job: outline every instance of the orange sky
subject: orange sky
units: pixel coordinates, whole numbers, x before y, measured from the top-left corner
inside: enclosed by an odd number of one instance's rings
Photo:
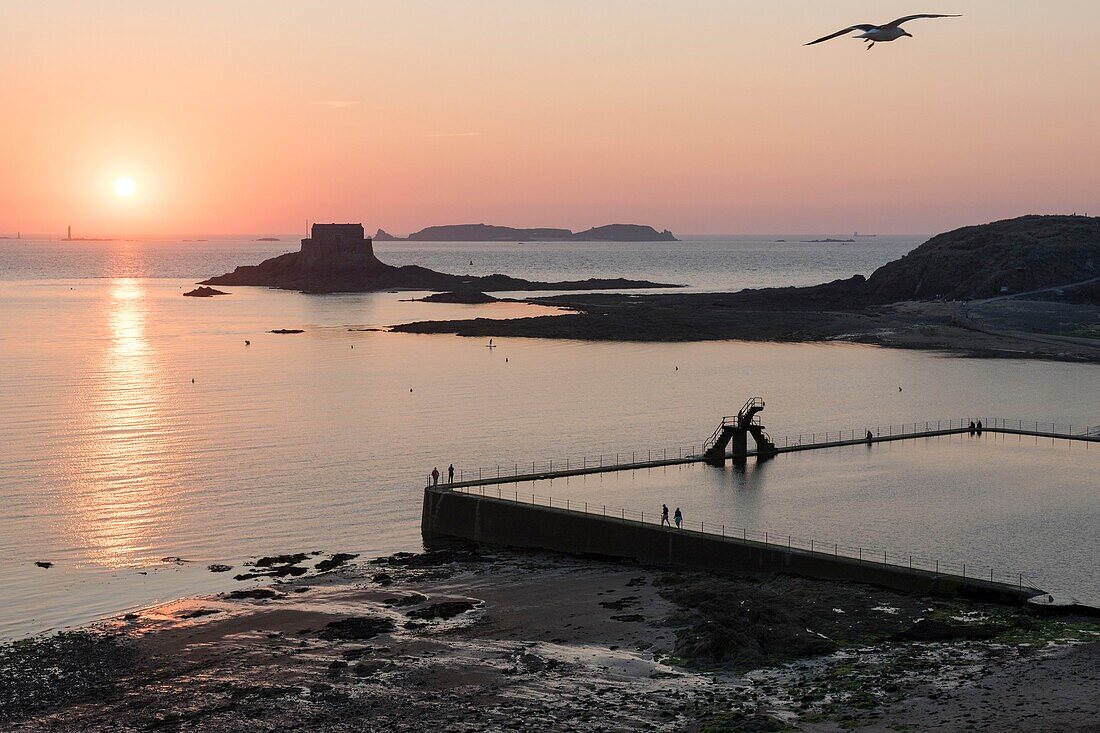
[[[5,0],[0,59],[0,99],[5,100],[0,162],[0,232],[61,233],[69,222],[84,236],[171,236],[297,232],[308,220],[360,221],[398,234],[439,223],[481,222],[581,228],[609,222],[639,222],[684,233],[753,232],[930,232],[1030,212],[1100,212],[1100,4],[1084,0],[1045,3],[987,0],[737,2],[733,0],[452,0],[151,3]],[[907,27],[915,36],[865,52],[858,41],[840,39],[807,49],[799,44],[855,22],[884,22],[911,12],[963,12],[966,18],[916,21]],[[123,174],[135,178],[139,192],[127,200],[114,195],[112,181]]]

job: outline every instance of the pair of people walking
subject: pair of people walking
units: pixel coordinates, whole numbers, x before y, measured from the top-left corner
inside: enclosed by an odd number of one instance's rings
[[[669,520],[669,508],[664,504],[662,505],[661,526],[672,526]],[[678,506],[674,511],[673,520],[677,528],[680,529],[682,524],[683,518],[681,510]]]
[[[440,474],[438,467],[434,467],[430,475],[432,485],[438,486],[439,482]],[[455,469],[452,463],[447,469],[448,475],[448,483],[454,483],[454,475]]]

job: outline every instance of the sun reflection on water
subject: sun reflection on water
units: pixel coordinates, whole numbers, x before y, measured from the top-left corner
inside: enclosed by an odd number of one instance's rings
[[[147,339],[146,326],[149,304],[141,281],[127,278],[113,281],[106,302],[106,342],[84,398],[85,424],[80,441],[74,446],[67,475],[71,484],[65,498],[72,504],[71,531],[81,539],[91,560],[111,568],[144,564],[153,559],[148,555],[170,514],[166,509],[165,487],[173,484],[170,464],[166,465],[167,437],[172,431],[163,393],[164,382],[156,351]]]

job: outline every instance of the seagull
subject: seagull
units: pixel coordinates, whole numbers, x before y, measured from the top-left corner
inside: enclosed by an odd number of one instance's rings
[[[854,25],[803,45],[814,45],[854,31],[864,31],[861,35],[855,37],[866,41],[868,51],[878,42],[889,42],[905,36],[913,36],[901,28],[902,24],[915,19],[961,17],[961,15],[927,14],[916,14],[903,17],[881,26],[869,24],[862,24]]]

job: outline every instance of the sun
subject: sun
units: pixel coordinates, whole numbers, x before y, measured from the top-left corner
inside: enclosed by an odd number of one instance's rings
[[[136,183],[131,177],[119,177],[114,182],[114,190],[116,195],[120,197],[130,197],[134,195],[137,189]]]

